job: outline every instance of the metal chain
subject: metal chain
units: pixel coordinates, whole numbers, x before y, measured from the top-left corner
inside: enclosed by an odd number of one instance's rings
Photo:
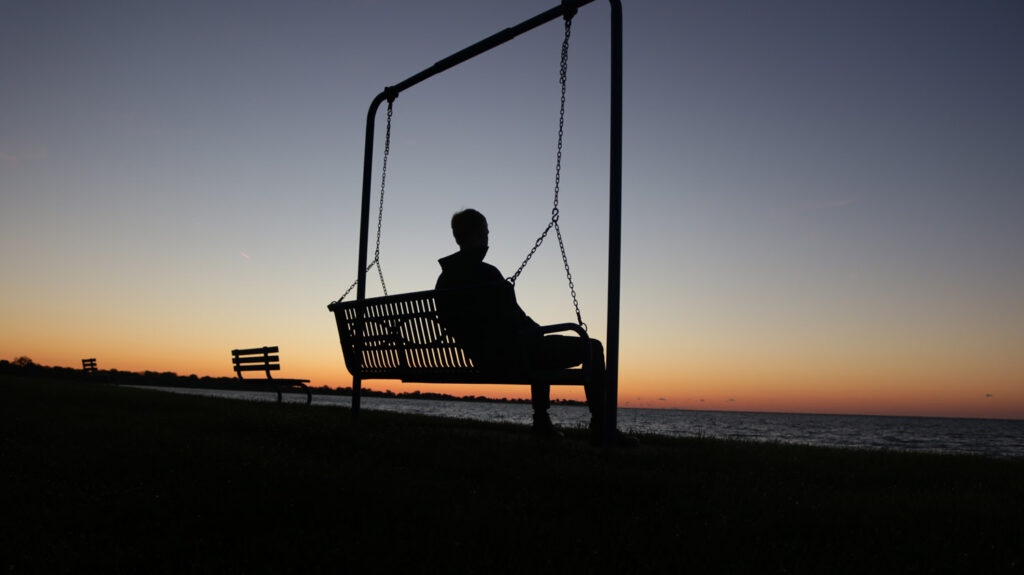
[[[382,226],[382,218],[386,185],[387,163],[390,151],[391,129],[393,110],[393,97],[388,102],[384,152],[382,163],[382,168],[381,185],[378,210],[378,223],[374,256],[373,260],[368,264],[365,271],[368,272],[376,265],[384,295],[388,295],[380,263],[380,246]],[[356,279],[335,303],[343,301],[358,284],[358,279]]]
[[[557,223],[555,223],[555,229],[560,248],[564,266],[567,276],[568,283],[578,323],[586,332],[587,324],[583,321],[572,275],[570,269],[560,229]]]
[[[559,217],[558,199],[560,188],[560,177],[564,123],[564,115],[567,69],[568,43],[571,27],[571,20],[566,19],[566,25],[565,36],[562,46],[560,68],[560,78],[561,92],[559,126],[557,148],[553,207],[551,218],[532,248],[514,274],[507,279],[514,286],[519,276],[543,242],[550,230],[556,223]]]
[[[556,232],[575,310],[579,325],[586,330],[586,325],[582,318],[572,276],[567,257],[562,236],[558,222],[560,217],[559,202],[561,162],[562,157],[566,93],[567,67],[569,43],[571,32],[571,15],[567,14],[565,21],[565,34],[562,45],[559,78],[561,89],[558,136],[557,141],[557,147],[553,206],[550,220],[526,257],[514,274],[507,279],[514,286],[519,276],[545,239],[552,227]]]
[[[390,152],[391,130],[393,107],[393,99],[389,99],[388,103],[386,127],[385,142],[382,164],[382,171],[378,213],[378,223],[374,258],[384,295],[388,295],[380,262],[380,246],[384,200],[386,185],[387,164]]]

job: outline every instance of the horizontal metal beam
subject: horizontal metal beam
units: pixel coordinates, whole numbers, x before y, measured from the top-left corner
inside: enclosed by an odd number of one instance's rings
[[[386,88],[381,94],[382,99],[393,99],[402,91],[491,49],[507,42],[524,33],[566,14],[574,14],[577,9],[594,0],[569,0],[515,26],[506,28],[456,53],[437,62],[428,68],[391,87]]]

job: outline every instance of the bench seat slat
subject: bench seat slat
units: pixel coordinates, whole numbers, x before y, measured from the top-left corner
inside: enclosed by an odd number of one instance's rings
[[[277,371],[281,369],[280,366],[275,364],[266,366],[262,365],[238,365],[234,368],[236,372],[237,371]]]
[[[366,370],[362,376],[366,379],[392,379],[410,383],[492,384],[512,385],[527,384],[575,385],[584,385],[585,380],[581,369],[561,370],[515,375],[497,375],[478,372],[474,373],[455,373],[445,370],[437,370],[419,369],[417,370]]]

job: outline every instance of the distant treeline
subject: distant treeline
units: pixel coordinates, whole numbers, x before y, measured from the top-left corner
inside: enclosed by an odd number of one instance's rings
[[[27,376],[123,385],[255,391],[272,389],[265,381],[260,379],[242,380],[232,377],[217,377],[190,375],[185,376],[172,372],[130,372],[113,369],[90,373],[78,368],[40,365],[23,356],[12,361],[0,360],[0,373]],[[415,391],[407,392],[377,391],[363,388],[360,396],[367,397],[509,403],[529,403],[528,399],[491,398],[480,396],[454,396],[447,394]],[[312,394],[347,396],[352,394],[352,387],[336,388],[310,385]],[[582,401],[553,399],[552,403],[559,405],[585,405]]]

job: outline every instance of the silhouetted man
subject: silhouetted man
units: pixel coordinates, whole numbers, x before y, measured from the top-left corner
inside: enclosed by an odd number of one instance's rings
[[[476,366],[484,370],[503,372],[522,368],[524,361],[533,369],[550,370],[568,368],[582,364],[587,351],[579,337],[539,334],[539,325],[520,308],[516,300],[513,287],[495,267],[482,261],[487,252],[489,232],[486,218],[477,210],[467,209],[452,215],[451,226],[459,251],[439,260],[442,270],[436,284],[436,289],[476,288],[460,292],[457,299],[439,299],[439,310],[449,332],[466,351]],[[602,409],[605,372],[603,348],[598,340],[590,339],[594,378],[584,386],[590,413],[592,438],[597,441],[601,439]],[[533,433],[543,436],[561,436],[553,426],[548,413],[550,405],[550,385],[534,384],[531,388],[533,415]],[[619,443],[625,445],[635,444],[637,440],[616,433]]]

